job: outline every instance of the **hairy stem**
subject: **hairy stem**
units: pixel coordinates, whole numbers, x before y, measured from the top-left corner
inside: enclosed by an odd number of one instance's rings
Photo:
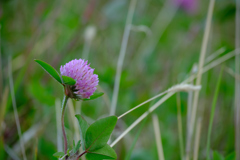
[[[64,115],[67,102],[69,97],[65,95],[64,94],[64,98],[62,104],[62,114],[61,119],[62,129],[64,140],[64,152],[66,155],[67,151],[67,141],[66,134],[64,126]]]

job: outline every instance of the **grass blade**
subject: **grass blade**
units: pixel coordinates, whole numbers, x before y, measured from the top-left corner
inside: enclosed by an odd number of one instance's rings
[[[239,100],[240,94],[240,81],[237,79],[235,79],[235,128],[235,145],[236,159],[239,160],[240,158],[240,135],[240,98]],[[236,29],[235,45],[236,49],[235,56],[235,72],[238,76],[240,73],[240,57],[239,53],[240,49],[239,50],[240,44],[240,0],[236,0],[236,14],[235,18],[236,24],[235,31]]]
[[[131,0],[128,13],[125,27],[120,52],[117,65],[117,72],[115,78],[114,86],[113,95],[110,112],[110,115],[114,115],[115,114],[117,102],[119,89],[121,76],[122,70],[122,68],[126,51],[127,47],[128,40],[131,28],[131,25],[135,8],[137,0]]]
[[[207,47],[209,36],[211,25],[211,23],[213,12],[215,0],[210,0],[208,10],[206,24],[204,32],[204,34],[201,49],[199,61],[198,68],[197,78],[196,81],[196,86],[201,85],[202,76],[202,72],[204,64],[205,56],[207,51]],[[194,131],[195,121],[197,116],[196,116],[198,104],[199,95],[199,91],[196,91],[194,95],[193,102],[191,117],[190,126],[190,137],[187,143],[187,146],[190,146],[192,138],[193,133]],[[186,159],[188,160],[190,157],[187,155]]]
[[[194,146],[194,151],[193,160],[198,160],[198,154],[199,146],[201,131],[201,125],[202,121],[201,123],[201,118],[198,118],[197,124],[195,125],[197,125],[196,128],[196,132]]]
[[[17,127],[17,130],[20,142],[21,148],[22,153],[23,157],[24,160],[27,160],[25,150],[24,144],[22,138],[21,128],[18,114],[16,102],[14,90],[14,87],[12,75],[11,57],[9,57],[8,63],[9,67],[8,65],[9,69],[8,67],[9,71],[9,80],[10,90],[12,101],[13,108],[14,112],[15,119]]]
[[[147,118],[142,122],[142,123],[135,136],[134,135],[134,139],[128,152],[125,158],[125,160],[130,160],[131,154],[135,146],[137,141],[144,126],[146,122]]]
[[[164,154],[162,144],[161,138],[161,134],[160,130],[159,121],[157,115],[153,115],[152,118],[153,124],[155,135],[157,145],[159,160],[164,160]]]
[[[211,135],[213,120],[215,112],[216,105],[217,101],[217,99],[219,92],[220,85],[222,74],[223,68],[222,66],[219,77],[218,78],[217,84],[215,90],[214,96],[212,104],[211,111],[209,126],[208,130],[207,143],[207,159],[209,160],[210,158],[210,143]]]
[[[0,116],[0,127],[1,125],[0,130],[0,159],[3,159],[4,157],[4,142],[2,128],[3,128],[2,126],[5,114],[7,103],[8,96],[9,90],[8,86],[7,88],[6,86],[5,89],[3,93],[3,96],[1,100],[2,102],[1,101]]]
[[[177,93],[177,112],[178,126],[178,130],[179,134],[178,132],[179,137],[179,141],[180,149],[181,159],[183,160],[184,158],[184,148],[183,139],[182,124],[181,108],[181,106],[180,93]]]

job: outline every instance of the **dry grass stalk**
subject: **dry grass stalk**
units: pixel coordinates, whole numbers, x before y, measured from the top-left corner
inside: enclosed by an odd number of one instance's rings
[[[148,111],[143,114],[134,122],[112,143],[111,142],[111,147],[115,145],[117,143],[132,129],[138,124],[150,113],[174,94],[173,92],[170,92],[166,95],[151,107]],[[212,62],[208,65],[203,68],[202,73],[202,74],[208,71],[214,67],[231,58],[234,56],[235,51],[233,51],[226,54],[226,55],[220,58],[219,58]],[[182,83],[190,82],[194,80],[197,76],[195,75],[193,75],[183,81]]]
[[[223,47],[221,48],[215,52],[211,54],[211,55],[206,58],[205,63],[206,64],[210,62],[216,58],[224,52],[227,50],[225,49],[227,48]]]
[[[161,138],[161,134],[159,122],[158,117],[155,113],[152,117],[153,126],[156,140],[158,154],[159,160],[164,160],[164,155],[162,143]]]
[[[198,160],[198,154],[199,148],[199,144],[201,132],[201,118],[198,118],[196,129],[195,141],[194,146],[194,155],[193,160]]]
[[[177,115],[178,131],[179,141],[180,151],[181,159],[183,160],[184,158],[184,150],[183,135],[182,123],[181,108],[181,104],[180,95],[181,94],[177,93]]]
[[[201,50],[199,62],[198,69],[197,77],[196,81],[196,85],[200,85],[201,83],[202,75],[202,71],[204,63],[207,47],[209,36],[211,25],[211,23],[213,11],[215,0],[211,0],[209,3],[208,13],[207,16],[207,20],[205,28],[203,40]],[[191,141],[194,129],[195,121],[196,117],[197,107],[199,95],[199,91],[196,91],[194,95],[193,104],[192,112],[191,116],[190,125],[190,135],[187,143],[187,147],[189,144],[189,146],[191,145]],[[188,153],[186,156],[186,158],[187,160],[190,158]]]
[[[235,73],[231,68],[225,66],[225,71],[228,73],[232,76],[239,81],[240,81],[240,75]]]
[[[145,101],[131,109],[126,112],[118,117],[118,119],[119,119],[131,112],[136,109],[153,100],[167,93],[172,92],[187,91],[193,91],[198,90],[202,87],[201,86],[197,86],[186,84],[179,84],[177,85],[176,85],[161,93]]]
[[[129,37],[134,12],[137,0],[131,0],[128,13],[125,27],[120,52],[117,64],[117,73],[116,73],[114,86],[113,95],[111,106],[110,115],[114,115],[115,114],[117,102],[119,89],[121,76],[122,70],[122,68],[126,51]]]

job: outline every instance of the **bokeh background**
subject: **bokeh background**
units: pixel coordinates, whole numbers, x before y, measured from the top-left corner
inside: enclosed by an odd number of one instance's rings
[[[40,59],[50,64],[59,71],[60,66],[73,59],[83,58],[88,60],[99,76],[99,84],[98,91],[105,92],[104,96],[92,101],[82,102],[70,101],[76,113],[81,113],[90,123],[99,118],[109,115],[110,111],[118,59],[130,3],[128,0],[93,0],[85,1],[73,0],[67,1],[63,0],[53,1],[43,0],[39,1],[25,0],[0,0],[1,43],[1,59],[0,91],[1,107],[0,120],[1,124],[0,159],[22,159],[21,148],[14,115],[13,103],[16,103],[27,159],[42,159],[47,160],[58,159],[52,156],[58,150],[57,127],[56,113],[60,111],[59,103],[63,97],[63,88],[45,72],[33,59]],[[174,85],[179,83],[188,77],[194,64],[198,64],[206,20],[209,1],[188,0],[184,3],[179,3],[179,0],[137,0],[123,64],[116,111],[115,115],[118,116],[137,105]],[[217,79],[223,65],[223,75],[219,91],[212,131],[211,142],[211,150],[216,151],[225,157],[230,154],[234,154],[235,135],[234,130],[234,98],[235,78],[230,74],[234,69],[234,57],[203,74],[201,91],[198,106],[202,121],[199,154],[199,159],[206,159],[206,150],[207,134],[213,97]],[[172,96],[154,111],[159,120],[164,155],[166,160],[174,160],[181,159],[178,129],[177,106],[177,96],[180,100],[182,120],[184,149],[186,145],[186,133],[188,93],[182,92]],[[235,49],[235,16],[236,6],[234,0],[216,0],[212,20],[212,26],[210,31],[206,57],[222,47],[223,52],[221,56]],[[151,114],[144,122],[137,126],[118,143],[114,147],[118,155],[119,160],[125,159],[129,153],[131,160],[158,160],[158,155]],[[155,100],[128,114],[119,121],[112,137],[112,141],[154,104]],[[72,115],[68,109],[65,120],[69,142],[76,138]],[[12,101],[9,78],[13,80],[15,100]],[[130,148],[137,134],[140,130],[140,134],[131,154]]]

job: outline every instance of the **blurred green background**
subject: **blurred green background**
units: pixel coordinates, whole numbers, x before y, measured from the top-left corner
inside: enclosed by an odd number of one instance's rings
[[[51,155],[57,151],[56,103],[63,98],[63,88],[37,65],[33,60],[40,59],[50,64],[59,71],[60,66],[73,59],[86,58],[99,76],[99,91],[105,92],[104,96],[92,101],[79,103],[73,102],[76,112],[80,112],[91,122],[101,117],[109,115],[119,54],[130,1],[124,0],[105,0],[99,1],[95,0],[83,1],[74,0],[66,1],[62,0],[56,1],[43,0],[39,1],[27,0],[20,1],[16,0],[0,0],[1,42],[1,96],[1,130],[0,159],[8,160],[15,156],[22,158],[12,104],[11,96],[9,91],[9,72],[12,73],[16,99],[16,103],[22,132],[29,140],[24,144],[28,159],[33,159],[37,149],[37,159],[58,159]],[[209,1],[194,1],[196,7],[190,13],[183,5],[176,9],[176,1],[150,0],[137,0],[132,24],[136,27],[132,27],[130,34],[123,66],[117,105],[116,114],[118,116],[137,105],[187,78],[193,65],[198,63]],[[234,153],[234,84],[235,80],[225,69],[221,83],[212,130],[211,149],[217,151],[224,156]],[[222,47],[226,49],[222,56],[235,48],[235,0],[216,0],[213,15],[211,28],[206,57]],[[174,95],[154,111],[158,116],[161,130],[163,148],[165,159],[173,160],[180,159],[180,152],[178,135],[176,95]],[[207,134],[211,108],[217,78],[220,72],[221,64],[203,75],[202,84],[198,106],[202,112],[202,126],[199,153],[199,159],[205,159],[206,153]],[[153,160],[158,159],[152,120],[150,115],[144,124],[137,142],[131,155],[131,160]],[[127,115],[119,121],[112,138],[113,140],[130,125],[152,105],[155,101],[143,106]],[[124,159],[128,153],[134,138],[141,124],[133,129],[129,134],[114,147],[120,160]],[[187,106],[188,93],[180,92],[183,125],[184,147],[186,143]],[[71,143],[73,137],[74,128],[69,112],[65,118],[68,136]],[[234,70],[234,58],[224,62],[223,67]],[[137,31],[136,26],[141,26],[148,32]],[[13,69],[9,70],[9,58]],[[151,40],[156,38],[156,46]],[[174,10],[166,10],[166,6]],[[160,20],[156,19],[160,13]],[[155,29],[150,26],[156,25]]]

